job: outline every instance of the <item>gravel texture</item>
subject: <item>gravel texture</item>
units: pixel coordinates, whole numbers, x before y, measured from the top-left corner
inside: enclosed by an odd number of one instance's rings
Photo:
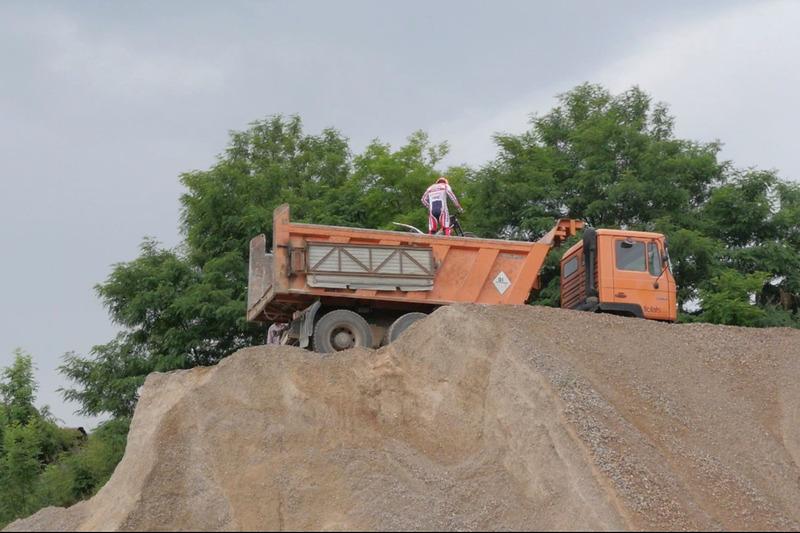
[[[141,392],[124,457],[109,482],[95,497],[66,509],[48,508],[9,525],[2,531],[238,531],[247,530],[340,531],[502,530],[615,531],[800,531],[800,330],[739,328],[704,324],[671,324],[543,307],[458,304],[442,308],[410,327],[397,341],[378,350],[357,349],[324,356],[286,346],[258,346],[239,351],[213,367],[150,375]]]

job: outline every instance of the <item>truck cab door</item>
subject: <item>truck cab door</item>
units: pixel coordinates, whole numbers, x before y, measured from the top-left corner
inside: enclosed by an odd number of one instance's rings
[[[626,237],[614,238],[613,293],[613,303],[621,309],[629,309],[633,312],[638,307],[645,318],[659,320],[675,321],[675,292],[674,279],[669,271],[664,250],[657,240]]]

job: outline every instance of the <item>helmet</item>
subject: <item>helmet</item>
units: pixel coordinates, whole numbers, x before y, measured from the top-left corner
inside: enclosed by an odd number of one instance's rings
[[[437,181],[436,183],[443,183],[449,185],[449,183],[447,179],[443,177],[440,177]]]

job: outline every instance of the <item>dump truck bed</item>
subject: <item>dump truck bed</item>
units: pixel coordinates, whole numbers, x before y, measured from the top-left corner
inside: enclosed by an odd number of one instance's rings
[[[272,253],[267,252],[267,237],[263,234],[251,239],[247,321],[256,322],[287,321],[317,300],[332,302],[344,307],[381,309],[429,310],[433,307],[460,302],[495,304],[523,304],[533,289],[539,288],[539,273],[548,252],[584,226],[581,221],[561,219],[550,232],[537,242],[419,234],[415,233],[307,224],[290,222],[290,207],[286,203],[274,210]]]

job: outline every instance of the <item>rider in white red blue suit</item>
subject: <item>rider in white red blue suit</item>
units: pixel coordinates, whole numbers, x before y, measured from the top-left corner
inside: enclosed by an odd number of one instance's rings
[[[429,229],[428,234],[433,234],[437,229],[437,222],[444,230],[444,234],[449,236],[452,232],[447,204],[447,198],[449,197],[460,212],[462,209],[447,179],[442,177],[438,179],[435,183],[428,187],[421,199],[422,202],[429,211]]]

